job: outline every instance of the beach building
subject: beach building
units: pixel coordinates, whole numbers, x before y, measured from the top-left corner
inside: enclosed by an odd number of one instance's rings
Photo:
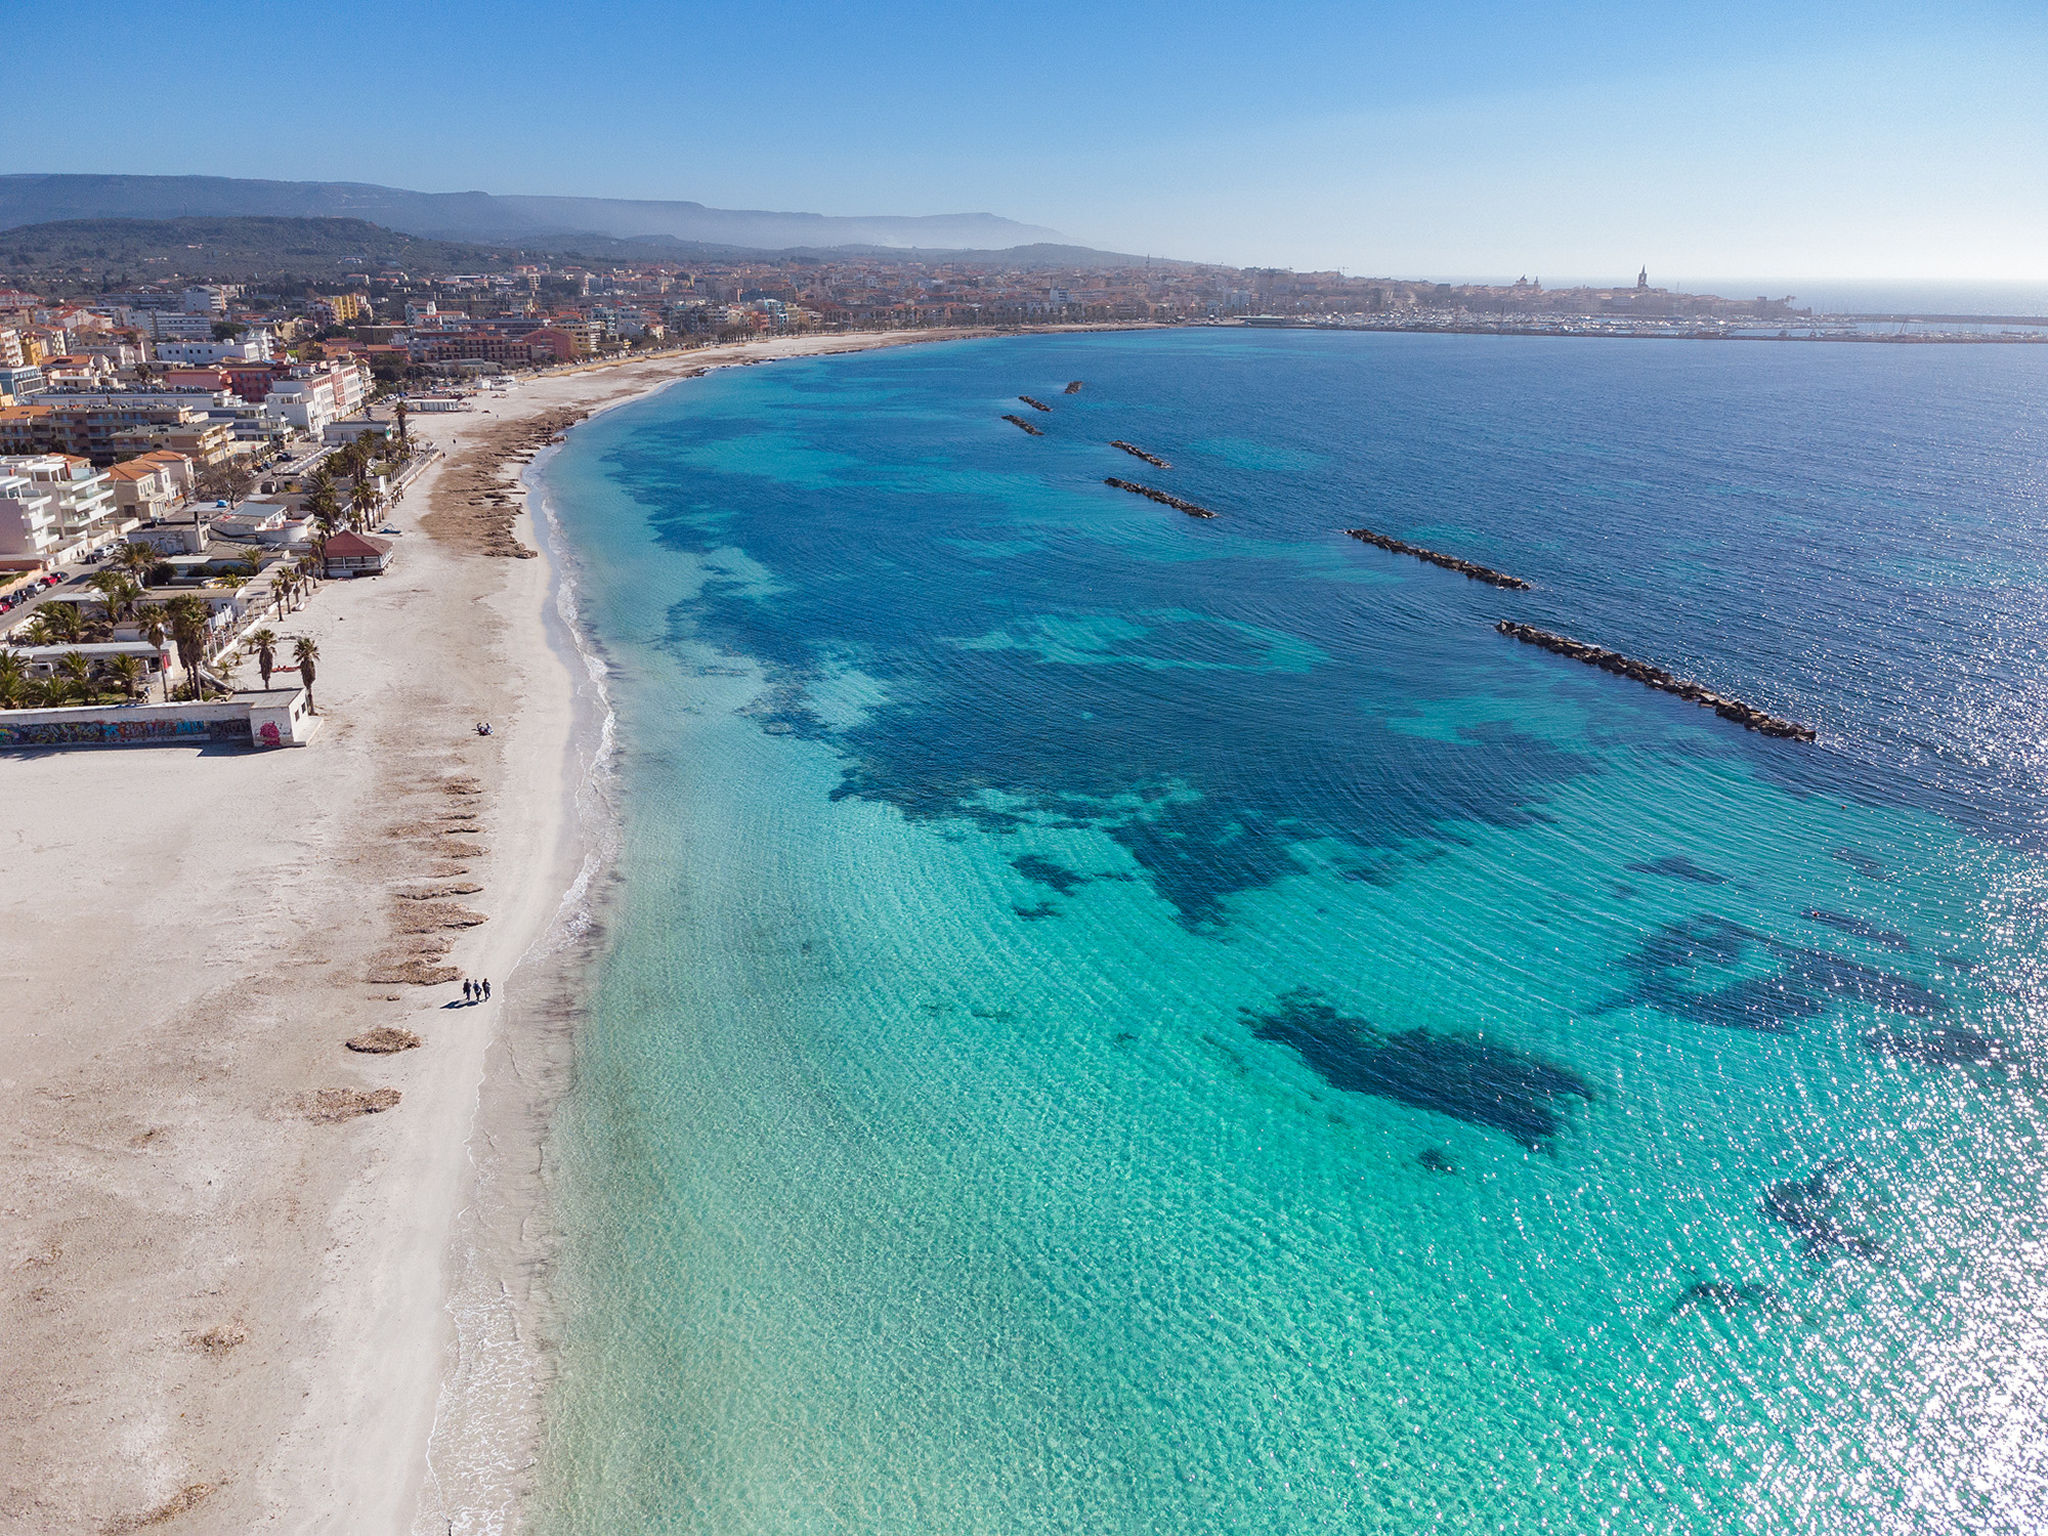
[[[146,672],[152,679],[169,670],[172,663],[172,655],[158,645],[139,639],[117,640],[60,645],[12,647],[13,654],[21,658],[30,674],[36,676],[50,676],[57,672],[66,656],[79,654],[96,667],[120,656],[133,656],[142,663]]]
[[[230,744],[260,749],[307,745],[322,723],[312,712],[304,687],[240,690],[228,698],[196,703],[98,705],[85,707],[0,711],[0,748]]]
[[[331,422],[322,429],[322,443],[327,446],[343,446],[368,436],[374,444],[381,444],[396,434],[395,424],[366,416]]]
[[[383,574],[393,545],[389,540],[342,531],[328,537],[322,553],[324,576],[333,579]]]

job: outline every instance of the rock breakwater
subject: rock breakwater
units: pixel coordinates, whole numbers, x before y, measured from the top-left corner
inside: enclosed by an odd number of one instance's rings
[[[1104,483],[1110,486],[1143,496],[1181,511],[1190,516],[1201,518],[1212,518],[1218,516],[1215,512],[1161,490],[1114,477],[1106,477]]]
[[[1110,445],[1160,468],[1172,468],[1171,463],[1148,452],[1124,440],[1112,440]]]
[[[1016,398],[1040,412],[1050,412],[1053,408],[1029,395],[1021,395]]]
[[[1084,381],[1075,380],[1068,383],[1065,387],[1063,393],[1070,395],[1079,393],[1084,388]]]
[[[1024,419],[1014,414],[1005,414],[1002,419],[1013,424],[1030,435],[1039,436],[1045,435],[1042,430]]]
[[[1631,679],[1712,710],[1720,716],[1766,736],[1810,742],[1816,739],[1815,729],[1772,716],[1743,701],[1722,696],[1693,681],[1681,679],[1660,668],[1627,656],[1528,625],[1505,620],[1495,624],[1498,632],[1528,644]]]
[[[1364,528],[1344,529],[1348,536],[1387,551],[1412,557],[1498,587],[1516,589],[1528,589],[1529,583],[1523,579],[1456,557],[1415,545]]]

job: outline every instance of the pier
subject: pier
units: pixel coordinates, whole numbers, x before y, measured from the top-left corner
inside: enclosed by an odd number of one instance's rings
[[[1050,412],[1053,408],[1029,395],[1021,395],[1016,398],[1040,412]]]
[[[1679,678],[1646,662],[1528,625],[1504,620],[1496,624],[1497,631],[1512,638],[1631,679],[1714,711],[1720,716],[1766,736],[1810,742],[1817,738],[1814,728],[1774,717],[1743,701],[1719,695],[1697,683]]]
[[[1530,584],[1523,579],[1456,557],[1415,545],[1366,529],[1344,529],[1348,536],[1387,551],[1412,557],[1498,587],[1527,590]]]
[[[1212,518],[1218,516],[1215,512],[1161,490],[1114,477],[1106,477],[1104,484],[1143,496],[1197,518]]]
[[[1028,421],[1014,414],[1006,414],[1001,418],[1011,423],[1030,435],[1037,436],[1044,436],[1043,431]]]
[[[1110,445],[1160,468],[1172,468],[1171,463],[1148,452],[1124,440],[1112,440]]]

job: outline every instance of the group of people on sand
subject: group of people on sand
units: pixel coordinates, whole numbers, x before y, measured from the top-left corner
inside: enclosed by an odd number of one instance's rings
[[[492,732],[491,724],[487,721],[481,721],[476,724],[475,731],[480,736],[490,736]]]
[[[490,1000],[491,990],[488,978],[475,981],[465,978],[462,983],[465,1003],[479,1003]]]

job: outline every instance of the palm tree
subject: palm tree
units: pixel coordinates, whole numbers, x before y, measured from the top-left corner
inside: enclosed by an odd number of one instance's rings
[[[269,688],[274,665],[274,658],[279,641],[274,631],[266,626],[256,630],[247,637],[246,643],[256,656],[265,689]]]
[[[131,576],[117,568],[104,568],[94,573],[87,581],[105,600],[108,618],[111,623],[118,623],[133,607],[141,593],[141,588]]]
[[[31,624],[32,643],[39,645],[76,644],[83,638],[83,625],[77,606],[72,603],[59,601],[46,603],[38,610]]]
[[[117,566],[136,580],[138,584],[146,584],[148,573],[161,560],[161,556],[152,546],[142,543],[132,542],[125,545],[116,557]]]
[[[169,621],[163,605],[155,603],[142,603],[137,605],[133,617],[139,636],[160,652],[169,632]],[[164,676],[165,699],[167,703],[169,696],[169,679],[167,669]]]
[[[0,708],[11,709],[22,707],[31,691],[26,661],[14,650],[0,648]]]
[[[92,664],[84,654],[76,650],[65,653],[57,662],[57,671],[71,690],[85,703],[91,702],[94,691]]]
[[[314,702],[313,688],[316,674],[316,662],[320,653],[317,644],[312,638],[302,636],[296,640],[293,653],[308,697],[308,712],[318,715]]]
[[[132,702],[137,698],[142,684],[146,681],[146,672],[141,661],[136,656],[123,654],[113,657],[106,665],[106,670],[122,687],[125,697]]]
[[[209,614],[206,604],[192,593],[180,593],[165,604],[171,638],[175,645],[181,666],[186,673],[192,697],[196,701],[203,698],[204,686],[201,670],[205,662]]]
[[[366,526],[370,520],[370,515],[377,507],[379,497],[366,479],[359,479],[354,482],[350,495],[350,507],[358,527]]]

